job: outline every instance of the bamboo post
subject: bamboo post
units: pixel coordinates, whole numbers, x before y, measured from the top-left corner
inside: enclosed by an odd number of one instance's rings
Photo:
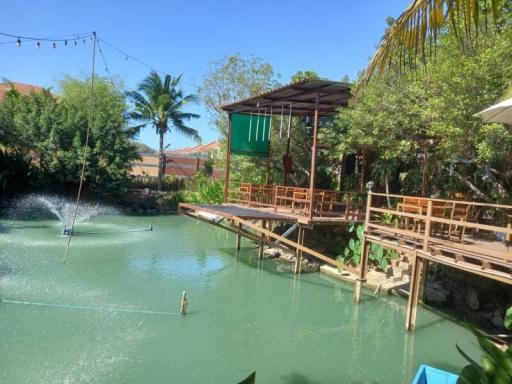
[[[236,250],[239,250],[241,246],[241,234],[242,224],[240,223],[238,223],[238,232],[236,236]]]
[[[230,178],[230,168],[231,136],[231,132],[232,128],[231,123],[231,114],[228,114],[228,135],[227,139],[226,160],[225,178],[224,193],[224,203],[227,203],[228,199],[229,180]]]
[[[301,266],[303,251],[297,248],[295,254],[296,252],[296,260],[294,268],[294,274],[300,274],[301,272]],[[302,246],[304,242],[304,228],[301,224],[301,226],[299,226],[297,243]]]
[[[318,109],[319,101],[319,97],[318,93],[316,94],[315,105],[314,119],[313,130],[313,138],[311,158],[310,187],[309,211],[308,214],[309,220],[312,220],[314,212],[314,194],[316,178],[316,168],[318,129],[319,112]]]
[[[406,322],[405,326],[406,330],[411,331],[415,329],[416,321],[417,310],[419,295],[419,291],[421,280],[421,260],[419,256],[415,253],[410,284],[408,303],[406,311]]]

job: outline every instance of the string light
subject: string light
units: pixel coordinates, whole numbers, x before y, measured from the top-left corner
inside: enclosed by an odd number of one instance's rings
[[[37,40],[36,47],[39,49],[41,47],[41,43],[38,41]]]
[[[56,44],[54,41],[52,44],[52,48],[55,49],[56,48]]]
[[[21,40],[22,39],[18,38],[16,44],[18,48],[21,46]]]
[[[67,46],[68,44],[68,40],[65,40],[64,45]]]
[[[77,46],[77,40],[75,40],[74,43],[75,46]]]

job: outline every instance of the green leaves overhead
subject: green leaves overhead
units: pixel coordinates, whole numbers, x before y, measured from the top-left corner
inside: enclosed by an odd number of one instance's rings
[[[439,36],[448,23],[462,45],[481,31],[486,32],[490,29],[490,21],[494,25],[500,18],[504,8],[502,0],[414,0],[410,5],[388,29],[385,33],[373,57],[365,70],[362,83],[363,87],[375,74],[381,75],[385,70],[387,65],[397,64],[400,68],[406,63],[414,65],[419,55],[423,58],[433,53]]]

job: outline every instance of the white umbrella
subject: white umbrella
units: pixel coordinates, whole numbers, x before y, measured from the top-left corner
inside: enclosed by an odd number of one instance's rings
[[[503,123],[507,124],[512,125],[512,98],[509,98],[486,109],[482,111],[475,114],[474,116],[479,116],[483,118],[485,122],[494,122]]]

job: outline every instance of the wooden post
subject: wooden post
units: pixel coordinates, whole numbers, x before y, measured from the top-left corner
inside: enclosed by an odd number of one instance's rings
[[[367,206],[365,220],[365,226],[361,243],[361,252],[360,265],[359,276],[356,281],[355,289],[354,294],[354,301],[357,305],[360,301],[362,285],[366,280],[367,269],[368,263],[368,249],[369,245],[366,239],[366,233],[368,229],[368,225],[370,221],[370,213],[372,201],[372,195],[370,190],[367,199]]]
[[[433,201],[428,199],[427,206],[427,210],[425,222],[425,229],[423,245],[423,251],[428,252],[430,234],[431,230],[431,221],[433,206]],[[422,262],[422,269],[421,274],[423,278],[423,283],[421,286],[421,292],[420,296],[424,302],[425,289],[426,291],[427,278],[429,263],[425,258]]]
[[[182,296],[180,304],[180,312],[183,316],[184,315],[187,313],[188,304],[188,300],[187,296],[186,291],[182,291]]]
[[[228,200],[230,171],[230,163],[231,141],[231,128],[232,130],[231,121],[231,114],[228,114],[228,135],[227,139],[226,160],[225,178],[224,195],[224,203],[227,203]]]
[[[303,254],[302,250],[298,249],[296,249],[296,260],[294,270],[294,274],[300,274],[301,272],[301,268],[302,254]],[[302,246],[304,242],[304,228],[301,224],[301,226],[299,226],[297,243]]]
[[[290,146],[290,137],[288,137],[287,141],[286,154],[285,156],[287,157],[289,156]],[[287,175],[286,168],[284,168],[284,173],[283,185],[286,186],[287,184]],[[284,163],[283,166],[284,167]]]
[[[239,250],[241,246],[241,234],[242,224],[240,223],[238,223],[238,231],[236,239],[236,250]]]
[[[406,311],[406,321],[405,328],[410,331],[414,330],[416,323],[416,318],[419,295],[420,286],[421,282],[421,260],[419,256],[415,253],[410,283],[408,304]]]
[[[318,133],[318,125],[319,113],[318,109],[319,101],[319,97],[318,93],[316,94],[315,105],[314,119],[313,130],[313,138],[311,158],[310,187],[310,197],[309,216],[309,220],[312,220],[314,212],[314,194],[316,178],[317,139]]]
[[[265,244],[264,239],[265,239],[265,235],[262,231],[260,237],[259,249],[258,258],[261,259],[263,258],[264,244]],[[263,229],[266,229],[266,220],[262,220],[261,223]]]

